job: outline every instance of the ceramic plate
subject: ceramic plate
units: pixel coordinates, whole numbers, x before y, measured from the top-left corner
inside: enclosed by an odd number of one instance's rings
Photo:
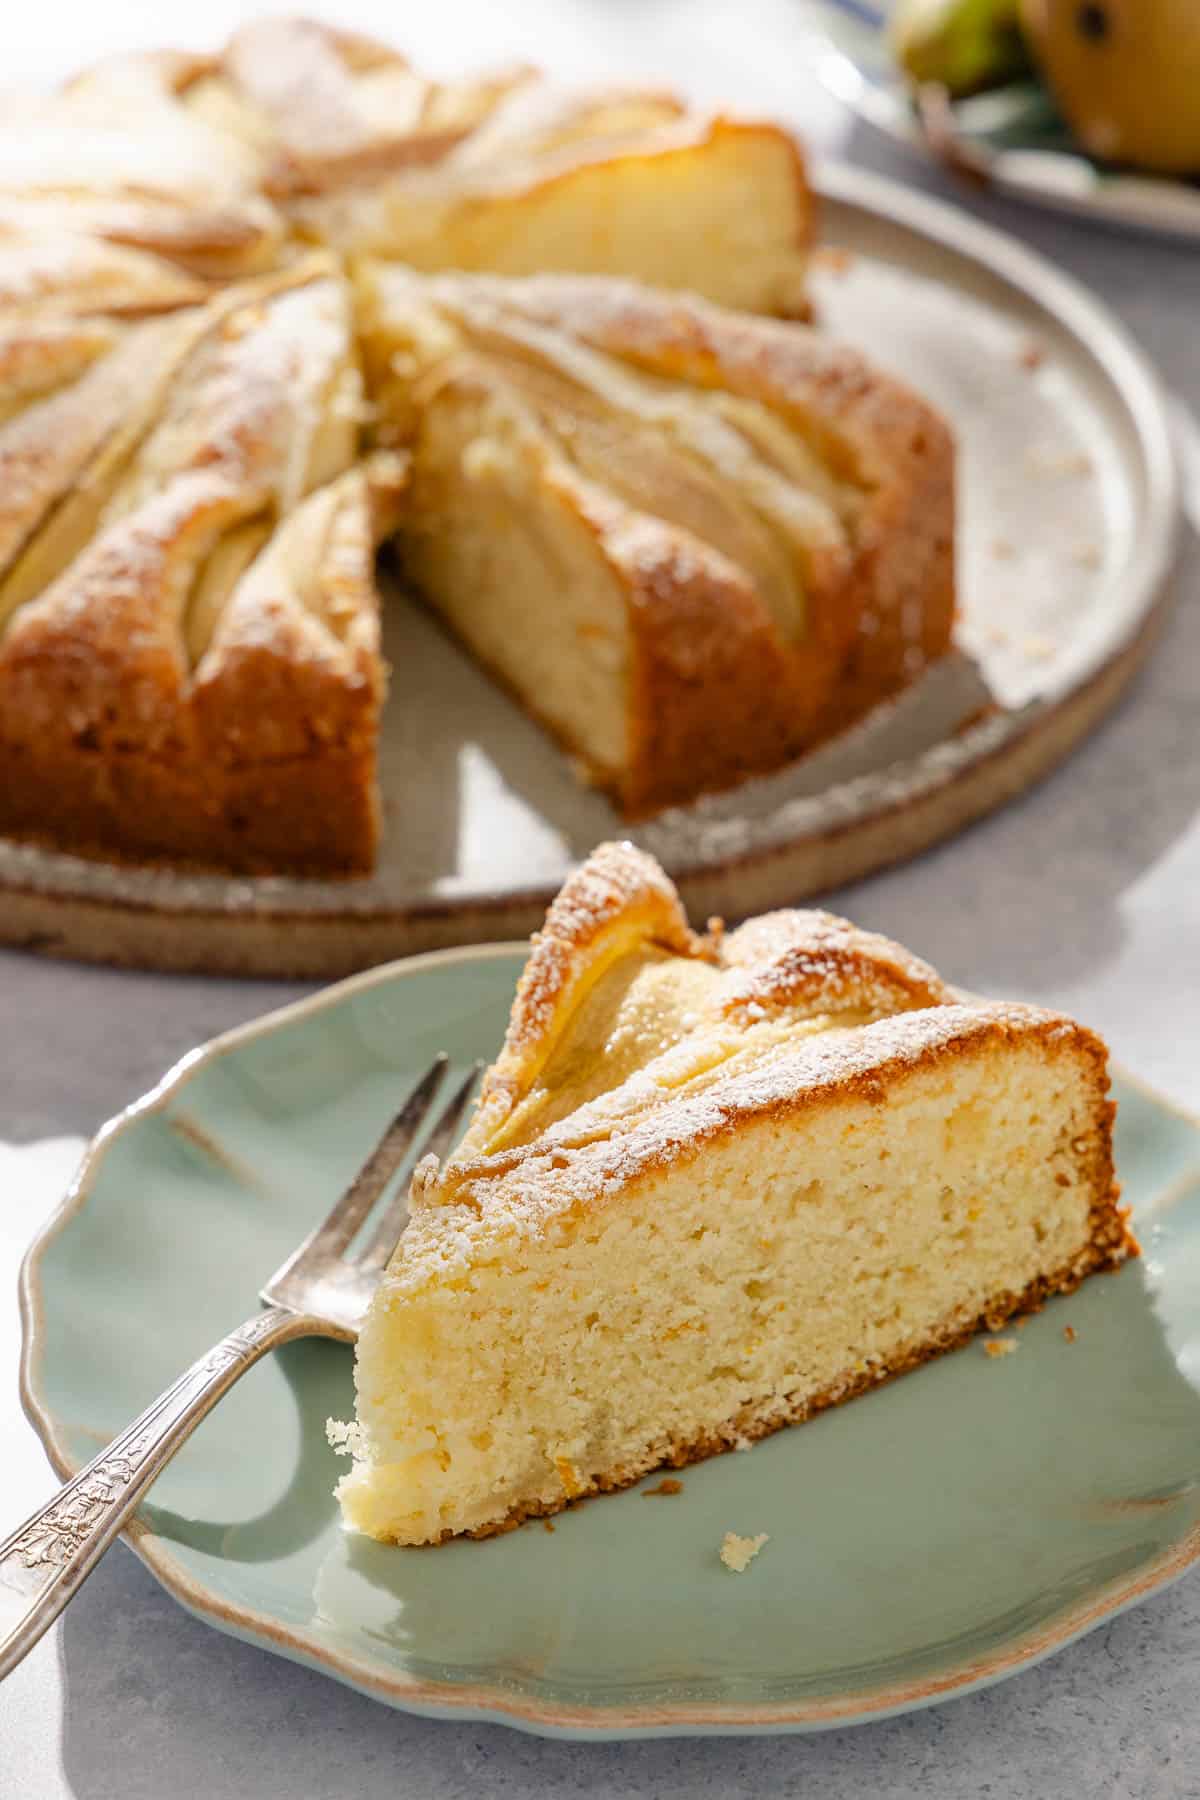
[[[1179,504],[1168,417],[1153,369],[1105,307],[1042,260],[960,213],[851,170],[821,171],[822,233],[833,249],[820,260],[813,284],[823,326],[928,393],[959,434],[961,651],[855,730],[775,775],[653,819],[630,833],[666,865],[696,917],[761,911],[846,882],[926,846],[1019,792],[1062,757],[1111,705],[1147,650],[1161,610]],[[41,949],[142,965],[329,977],[419,949],[529,935],[572,862],[626,828],[603,797],[583,789],[547,738],[416,606],[397,604],[384,611],[393,678],[380,755],[386,826],[377,871],[359,881],[252,880],[99,864],[0,841],[0,937]]]
[[[950,116],[960,151],[993,187],[1016,198],[1125,229],[1200,240],[1200,183],[1107,170],[1080,150],[1043,87],[1034,81],[1020,81],[957,103]],[[826,86],[870,123],[892,137],[936,154],[915,115],[908,87],[894,65],[884,35],[889,7],[878,0],[808,0],[807,9],[815,22],[811,37],[816,64]]]
[[[323,1341],[295,1345],[250,1372],[202,1426],[156,1485],[130,1536],[137,1553],[183,1605],[218,1627],[322,1670],[400,1708],[580,1737],[812,1729],[907,1710],[988,1683],[1029,1664],[1176,1576],[1200,1554],[1200,1172],[1200,1129],[1149,1094],[1120,1082],[1119,1165],[1147,1256],[1047,1307],[1020,1332],[1018,1353],[992,1361],[978,1343],[754,1448],[684,1470],[678,1497],[644,1497],[654,1480],[502,1537],[426,1550],[391,1549],[341,1532],[331,1492],[341,1466],[325,1443],[325,1419],[352,1414],[351,1352]],[[523,952],[497,947],[421,958],[358,977],[197,1051],[98,1137],[64,1206],[31,1252],[23,1275],[25,1403],[61,1475],[77,1468],[202,1349],[255,1307],[256,1286],[325,1209],[412,1079],[443,1046],[460,1066],[497,1049]],[[717,1559],[728,1529],[771,1538],[747,1573],[733,1577]]]

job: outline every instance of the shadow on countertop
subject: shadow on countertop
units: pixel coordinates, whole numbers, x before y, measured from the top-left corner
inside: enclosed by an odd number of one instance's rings
[[[352,1792],[357,1800],[465,1800],[465,1796],[621,1796],[628,1800],[753,1800],[771,1794],[851,1800],[885,1792],[891,1800],[955,1800],[985,1792],[995,1800],[1075,1800],[1078,1795],[1174,1800],[1191,1791],[1183,1727],[1193,1714],[1195,1662],[1200,1652],[1200,1585],[1194,1575],[1034,1669],[996,1688],[927,1711],[865,1727],[806,1737],[576,1744],[540,1740],[498,1727],[428,1721],[391,1711],[312,1672],[215,1633],[177,1608],[123,1547],[105,1561],[66,1615],[60,1642],[65,1690],[60,1757],[68,1788],[76,1800],[247,1800],[327,1800]]]

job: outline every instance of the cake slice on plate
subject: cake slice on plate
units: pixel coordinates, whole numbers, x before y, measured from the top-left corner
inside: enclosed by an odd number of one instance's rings
[[[900,947],[822,912],[782,912],[701,937],[689,928],[672,885],[653,861],[629,845],[605,845],[569,879],[533,944],[505,1040],[463,1144],[444,1168],[421,1164],[413,1181],[412,1218],[365,1322],[357,1358],[358,1422],[346,1433],[356,1461],[338,1490],[347,1523],[378,1538],[410,1545],[494,1532],[573,1500],[758,1438],[913,1367],[1135,1253],[1114,1184],[1105,1046],[1070,1019],[1027,1006],[962,999]]]

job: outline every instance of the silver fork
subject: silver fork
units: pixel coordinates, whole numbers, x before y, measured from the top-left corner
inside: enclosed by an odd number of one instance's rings
[[[129,1520],[155,1478],[221,1396],[261,1357],[290,1340],[315,1335],[354,1342],[373,1291],[395,1248],[407,1218],[406,1192],[400,1183],[362,1249],[353,1255],[351,1246],[419,1136],[446,1071],[447,1058],[440,1054],[412,1091],[340,1199],[259,1292],[264,1306],[197,1361],[79,1473],[0,1545],[0,1679],[7,1675],[43,1635]],[[421,1149],[442,1158],[451,1146],[481,1067],[477,1064],[443,1107]]]

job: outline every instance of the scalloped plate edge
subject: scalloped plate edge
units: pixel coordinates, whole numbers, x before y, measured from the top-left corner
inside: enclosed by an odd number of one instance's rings
[[[540,1736],[597,1741],[667,1736],[803,1733],[863,1723],[919,1709],[983,1688],[1033,1666],[1098,1626],[1170,1584],[1200,1560],[1200,1524],[1130,1579],[1113,1581],[1052,1621],[1011,1641],[1002,1651],[974,1660],[939,1678],[889,1684],[847,1696],[764,1706],[664,1704],[607,1709],[547,1704],[484,1685],[409,1682],[380,1674],[377,1665],[338,1652],[311,1634],[283,1626],[267,1613],[228,1603],[184,1568],[149,1527],[136,1517],[123,1536],[161,1585],[192,1615],[234,1637],[283,1656],[401,1710],[425,1717],[505,1724]],[[339,1004],[348,997],[432,967],[526,954],[527,944],[509,942],[428,952],[364,971],[223,1033],[179,1059],[153,1088],[104,1124],[90,1143],[64,1198],[29,1246],[20,1269],[19,1302],[22,1333],[19,1386],[22,1405],[60,1479],[69,1479],[82,1465],[68,1454],[55,1416],[39,1393],[38,1375],[43,1351],[42,1261],[48,1249],[86,1203],[109,1146],[144,1115],[163,1108],[202,1068],[240,1046]],[[1200,1131],[1200,1119],[1125,1071],[1113,1068],[1123,1083]],[[1182,1183],[1200,1175],[1200,1166],[1179,1178]]]

